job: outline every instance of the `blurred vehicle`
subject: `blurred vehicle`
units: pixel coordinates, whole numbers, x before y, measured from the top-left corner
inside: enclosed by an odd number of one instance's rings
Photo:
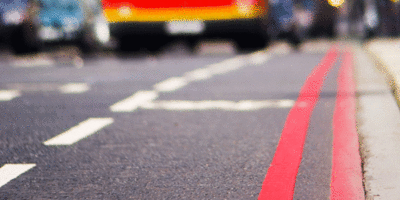
[[[8,43],[12,48],[14,52],[18,54],[23,53],[27,53],[33,50],[35,46],[35,39],[34,32],[31,27],[31,19],[28,14],[28,0],[2,0],[0,3],[0,39],[5,40],[2,42]]]
[[[340,7],[344,1],[345,0],[314,0],[315,6],[315,15],[314,22],[311,29],[311,36],[314,37],[318,37],[322,36],[333,37],[335,36],[335,28],[338,21],[337,15],[338,11],[338,7]]]
[[[378,34],[379,22],[380,21],[379,16],[377,2],[374,0],[365,0],[364,3],[365,3],[364,8],[364,15],[363,15],[365,27],[365,37],[368,38],[375,36]]]
[[[265,28],[266,24],[268,3],[267,0],[154,0],[150,1],[132,0],[103,0],[102,3],[105,16],[110,25],[111,36],[119,40],[120,48],[136,46],[140,43],[148,43],[150,49],[157,49],[163,36],[177,36],[191,38],[196,38],[201,36],[222,37],[233,37],[240,48],[259,48],[265,46],[268,40]]]
[[[109,38],[108,25],[103,16],[99,1],[93,0],[33,0],[34,4],[33,8],[35,18],[34,22],[37,38],[41,47],[51,44],[74,43],[79,45],[84,52],[103,47],[109,42]]]
[[[372,1],[376,4],[378,10],[377,14],[379,18],[379,23],[377,29],[379,29],[380,30],[374,33],[379,34],[379,36],[391,36],[389,37],[398,36],[400,33],[400,17],[399,19],[400,11],[400,1],[396,0],[374,0],[376,1]]]
[[[267,29],[270,36],[275,39],[280,38],[288,38],[289,42],[296,46],[300,43],[300,38],[299,31],[296,30],[296,20],[294,14],[294,2],[291,0],[269,0],[270,9],[269,16],[269,21]]]
[[[316,14],[316,4],[314,0],[298,0],[295,2],[294,9],[294,15],[296,24],[296,28],[295,29],[299,38],[302,40],[309,38],[311,33],[311,30],[315,22]]]

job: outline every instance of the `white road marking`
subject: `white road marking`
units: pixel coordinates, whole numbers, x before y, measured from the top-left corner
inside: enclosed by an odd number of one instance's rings
[[[27,61],[23,60],[19,61],[15,61],[11,63],[12,66],[18,68],[22,68],[39,67],[50,67],[54,65],[55,63],[54,61],[50,60],[40,59],[36,59],[38,60],[31,61]]]
[[[278,42],[274,44],[273,44],[268,48],[270,52],[276,55],[285,55],[289,53],[293,50],[292,46],[288,43],[284,42]]]
[[[9,101],[21,95],[19,91],[17,90],[0,90],[0,101]]]
[[[10,61],[10,65],[17,68],[21,68],[40,67],[50,67],[55,65],[55,61],[49,55],[45,54],[40,54],[38,55],[27,56],[21,57],[15,57],[14,60]]]
[[[277,43],[268,51],[260,51],[244,56],[239,56],[225,60],[221,62],[209,65],[203,68],[197,69],[187,72],[181,77],[172,77],[158,83],[153,86],[154,90],[150,91],[139,91],[133,95],[110,106],[110,110],[114,112],[131,112],[140,107],[145,107],[150,109],[154,107],[161,107],[153,103],[154,100],[158,98],[158,92],[172,92],[182,88],[191,82],[209,79],[215,75],[219,75],[234,71],[251,64],[255,65],[259,65],[268,61],[272,55],[286,54],[290,53],[291,49],[288,45]],[[187,107],[189,108],[205,106],[211,107],[206,103],[197,103],[196,105],[183,101],[179,101],[181,105],[176,106],[176,103],[163,103],[164,107]],[[269,103],[264,102],[260,104],[255,101],[248,104],[241,104],[235,103],[234,106],[242,106],[243,110],[250,109],[254,109],[258,107],[265,107]],[[228,105],[233,103],[225,100],[225,103],[217,103],[216,107],[215,109],[223,109]],[[284,107],[291,106],[292,102],[282,101],[278,107]],[[227,109],[233,110],[229,105]],[[237,111],[241,107],[235,108]],[[245,107],[249,105],[249,109]]]
[[[48,82],[50,83],[14,83],[8,84],[7,83],[6,88],[12,90],[26,92],[51,92],[58,91],[62,93],[69,94],[78,93],[82,93],[87,91],[91,88],[88,84],[84,83],[68,83],[63,85],[59,83],[54,83]]]
[[[13,83],[5,85],[7,88],[12,90],[16,90],[24,92],[47,92],[56,91],[60,86],[60,84],[56,83]]]
[[[155,91],[139,91],[127,98],[110,106],[110,110],[114,112],[131,112],[137,109],[140,105],[149,101],[152,101],[158,98],[158,93]]]
[[[95,133],[101,129],[113,123],[114,120],[111,118],[90,118],[82,122],[63,133],[44,142],[44,144],[49,146],[58,145],[70,145],[75,143],[80,140],[89,136]]]
[[[82,93],[88,91],[90,88],[88,84],[84,83],[69,83],[60,87],[59,90],[61,93],[70,94]]]
[[[270,56],[270,54],[260,51],[253,53],[249,55],[249,59],[252,64],[255,65],[259,65],[264,63],[269,60]]]
[[[244,58],[240,56],[241,57],[237,57],[226,60],[216,64],[210,65],[206,68],[209,70],[214,74],[217,75],[221,74],[225,74],[229,72],[237,70],[243,67],[246,63]]]
[[[278,106],[276,107],[285,108],[293,107],[295,102],[294,100],[280,100],[277,102]]]
[[[249,100],[244,100],[237,102],[234,101],[218,100],[192,101],[178,100],[173,100],[169,101],[156,101],[148,102],[140,106],[141,108],[146,109],[156,109],[175,110],[179,111],[202,110],[211,110],[215,109],[233,111],[250,111],[269,108],[288,108],[294,105],[295,101],[291,100],[265,100],[261,101]]]
[[[188,83],[188,81],[183,77],[171,77],[173,78],[169,78],[161,82],[154,85],[154,87],[157,91],[164,92],[171,92],[179,89],[187,85]]]
[[[198,69],[185,73],[184,76],[187,80],[192,81],[197,81],[204,80],[208,79],[212,77],[212,74],[210,70],[203,68],[199,68],[201,69]]]
[[[36,166],[36,164],[4,164],[0,169],[0,187],[4,186],[6,184],[10,181],[16,178],[20,175],[26,172],[32,168]]]

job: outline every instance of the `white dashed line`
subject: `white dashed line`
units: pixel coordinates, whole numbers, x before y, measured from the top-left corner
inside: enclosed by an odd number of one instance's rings
[[[197,81],[204,80],[208,79],[212,77],[212,73],[207,69],[203,68],[199,68],[201,69],[198,69],[185,73],[184,76],[187,80],[192,81]]]
[[[90,88],[88,84],[84,83],[68,83],[70,84],[66,84],[60,87],[59,90],[60,92],[66,94],[70,94],[83,93],[89,90]]]
[[[20,175],[26,172],[32,168],[36,166],[36,164],[4,164],[0,169],[0,187],[4,186],[6,184],[10,181],[16,178]]]
[[[36,56],[30,56],[18,57],[14,59],[16,60],[10,61],[10,65],[17,68],[24,68],[43,67],[50,67],[55,65],[55,61],[50,56],[46,55],[40,55]]]
[[[54,92],[56,91],[67,94],[71,94],[82,93],[87,91],[91,88],[88,84],[84,83],[69,83],[65,84],[55,83],[47,82],[49,83],[11,83],[6,85],[6,88],[13,91],[26,92]]]
[[[241,68],[246,64],[245,60],[242,56],[240,57],[233,58],[220,62],[222,63],[219,63],[211,65],[207,68],[211,73],[216,75],[225,74],[229,72],[237,70]]]
[[[19,91],[17,90],[0,90],[0,101],[9,101],[15,98],[20,96],[21,95]]]
[[[131,112],[135,110],[141,105],[146,102],[150,102],[158,98],[158,93],[154,91],[138,91],[133,95],[121,101],[116,103],[110,107],[110,110],[114,112]]]
[[[148,102],[140,106],[141,108],[146,109],[160,109],[181,111],[202,110],[211,110],[215,109],[231,111],[250,111],[269,108],[288,108],[294,105],[294,100],[267,100],[261,101],[249,100],[245,100],[237,102],[233,101],[218,100],[214,101],[213,100],[197,101],[173,100],[170,101],[156,101]]]
[[[80,140],[89,136],[95,133],[101,129],[113,123],[114,120],[111,118],[90,118],[82,122],[63,133],[51,139],[44,142],[44,144],[49,146],[58,145],[70,145],[75,143]]]
[[[258,52],[252,53],[249,57],[250,62],[254,65],[259,65],[264,63],[269,60],[270,56],[270,55],[260,51]]]
[[[164,92],[171,92],[179,89],[187,85],[188,83],[188,81],[183,77],[171,77],[173,78],[169,78],[161,82],[154,85],[154,87],[157,91]]]
[[[273,54],[286,54],[290,52],[290,48],[284,48],[281,51],[282,45],[275,45],[271,52],[259,51],[253,53],[246,56],[239,56],[225,60],[215,64],[211,64],[203,68],[197,69],[187,72],[181,77],[172,77],[158,83],[153,86],[154,90],[152,91],[139,91],[133,95],[110,106],[110,110],[114,112],[130,112],[134,111],[138,108],[141,107],[149,109],[172,109],[183,110],[188,109],[201,110],[201,107],[208,107],[205,109],[217,109],[240,110],[254,109],[268,107],[269,103],[262,101],[263,102],[256,101],[248,102],[250,101],[245,101],[237,103],[229,101],[223,101],[224,103],[217,101],[203,101],[199,102],[181,101],[160,102],[154,103],[153,101],[158,98],[158,92],[172,92],[182,88],[194,81],[200,81],[208,79],[215,75],[222,75],[242,68],[248,65],[259,65],[268,61]],[[291,102],[283,101],[277,107],[293,106]],[[236,106],[233,108],[229,105]],[[178,103],[182,105],[177,105]]]

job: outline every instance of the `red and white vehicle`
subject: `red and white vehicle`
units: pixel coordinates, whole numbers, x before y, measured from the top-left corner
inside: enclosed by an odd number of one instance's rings
[[[265,46],[267,39],[267,35],[265,30],[268,8],[268,4],[267,0],[170,0],[152,0],[148,1],[136,0],[102,0],[103,11],[106,19],[109,23],[111,36],[118,39],[136,39],[136,41],[142,41],[142,37],[151,38],[151,42],[156,42],[158,36],[166,35],[173,36],[191,36],[234,37],[239,46],[244,48],[251,47],[253,48]]]

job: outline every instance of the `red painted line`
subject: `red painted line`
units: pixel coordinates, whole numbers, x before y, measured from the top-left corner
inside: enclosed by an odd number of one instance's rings
[[[318,100],[321,89],[325,78],[337,59],[337,52],[336,47],[332,47],[327,53],[320,63],[316,66],[308,77],[301,90],[298,98],[294,106],[290,111],[287,118],[272,162],[269,168],[262,186],[258,199],[260,200],[293,199],[296,178],[301,160],[302,156],[303,148],[310,119],[313,110]]]
[[[333,146],[332,165],[331,188],[331,192],[330,199],[339,199],[343,200],[348,199],[350,200],[365,199],[364,194],[364,190],[362,184],[362,179],[361,160],[359,152],[358,133],[357,135],[355,113],[356,113],[355,84],[353,78],[352,54],[349,52],[345,52],[343,62],[339,72],[339,76],[337,81],[338,85],[338,90],[335,108],[333,118]]]

